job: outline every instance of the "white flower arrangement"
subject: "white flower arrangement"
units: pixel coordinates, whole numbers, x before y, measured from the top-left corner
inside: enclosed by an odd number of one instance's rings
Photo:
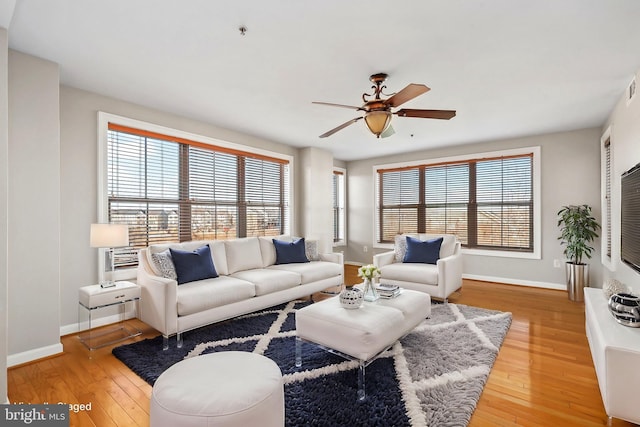
[[[358,277],[365,279],[371,280],[380,276],[380,271],[377,267],[372,264],[368,264],[370,265],[361,266],[358,270]]]

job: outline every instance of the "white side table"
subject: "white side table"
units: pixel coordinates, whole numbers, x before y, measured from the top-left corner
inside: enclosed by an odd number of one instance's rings
[[[80,341],[90,350],[99,348],[137,336],[142,333],[139,329],[129,326],[124,322],[127,311],[132,309],[137,317],[141,292],[141,287],[129,281],[119,281],[114,287],[103,288],[99,285],[82,286],[79,290],[78,322],[80,331],[86,331],[79,334]],[[106,312],[110,306],[115,313],[116,310],[118,319],[116,327],[108,327],[92,330],[97,326],[95,316],[99,310]]]

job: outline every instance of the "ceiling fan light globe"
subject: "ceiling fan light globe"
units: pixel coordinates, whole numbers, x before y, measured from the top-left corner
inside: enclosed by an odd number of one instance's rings
[[[382,133],[389,127],[391,120],[392,115],[390,111],[371,111],[366,114],[364,118],[366,124],[370,131],[374,134],[379,138]]]

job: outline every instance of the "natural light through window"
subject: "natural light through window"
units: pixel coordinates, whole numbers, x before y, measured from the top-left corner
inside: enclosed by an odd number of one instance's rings
[[[503,151],[455,158],[428,160],[402,164],[378,165],[374,167],[376,183],[376,236],[378,245],[391,244],[398,233],[455,234],[466,250],[472,250],[516,253],[537,257],[539,249],[539,198],[537,194],[539,187],[538,158],[540,148],[533,148]]]
[[[249,146],[243,150],[210,144],[144,129],[142,123],[139,128],[109,122],[106,129],[105,164],[104,179],[106,183],[104,222],[121,223],[129,225],[130,247],[116,250],[116,268],[134,267],[137,263],[137,251],[152,244],[198,240],[220,240],[252,236],[274,236],[290,232],[290,160],[251,152]]]

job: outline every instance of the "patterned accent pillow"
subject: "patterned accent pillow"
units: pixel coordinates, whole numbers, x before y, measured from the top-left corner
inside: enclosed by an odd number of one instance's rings
[[[173,280],[177,280],[177,276],[174,264],[169,249],[165,249],[167,250],[161,252],[152,254],[152,258],[157,268],[161,273],[162,277],[167,278]]]
[[[310,262],[311,261],[317,261],[321,258],[319,258],[318,247],[318,242],[315,240],[305,240],[305,251],[306,255]]]
[[[395,262],[403,262],[407,249],[407,240],[405,235],[399,234],[395,236],[394,253],[395,251]]]

